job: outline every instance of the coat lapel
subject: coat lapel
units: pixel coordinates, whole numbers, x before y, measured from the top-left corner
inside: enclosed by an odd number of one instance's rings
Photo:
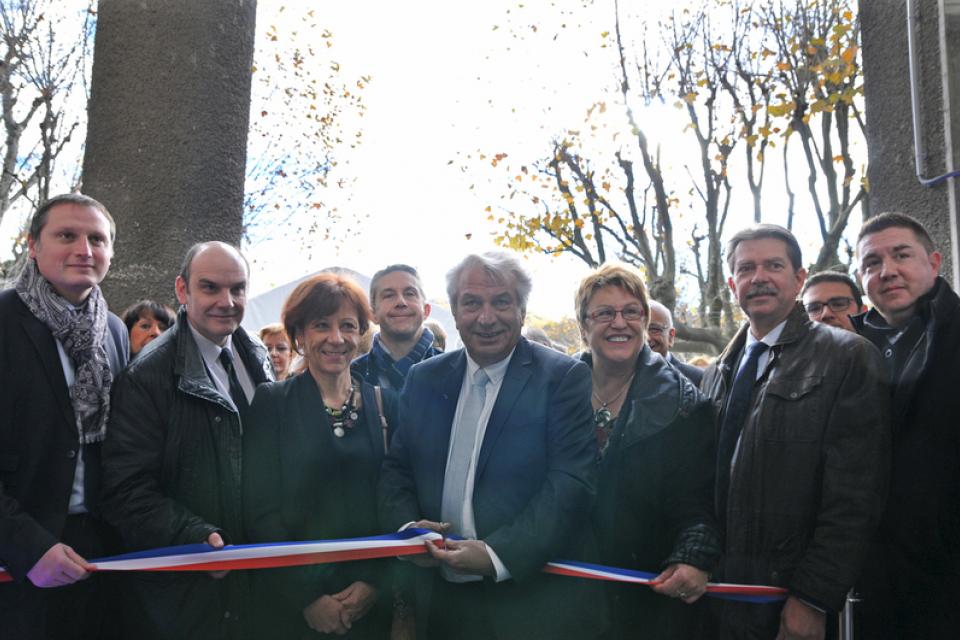
[[[49,382],[49,386],[56,399],[65,420],[65,424],[75,436],[79,437],[77,429],[76,419],[70,399],[64,372],[55,340],[47,327],[41,322],[24,306],[21,321],[24,329],[33,344]]]
[[[498,438],[508,420],[517,401],[524,389],[531,375],[532,351],[527,341],[521,337],[513,357],[508,367],[497,398],[486,427],[478,461],[475,477],[480,478],[495,446]]]

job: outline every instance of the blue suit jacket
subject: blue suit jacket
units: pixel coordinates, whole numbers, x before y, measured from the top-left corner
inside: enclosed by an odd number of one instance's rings
[[[473,504],[478,537],[492,547],[511,573],[512,579],[499,583],[485,581],[485,602],[500,637],[590,638],[603,630],[601,593],[585,581],[544,575],[540,572],[546,561],[560,557],[584,559],[591,542],[589,516],[595,490],[597,450],[592,425],[590,369],[582,363],[521,338],[513,355],[484,434],[475,477]],[[451,428],[466,367],[466,354],[460,350],[422,361],[410,370],[400,400],[399,423],[381,474],[379,501],[382,525],[395,530],[406,523],[424,518],[440,522],[442,493]],[[417,591],[418,623],[425,623],[432,572],[422,570]]]

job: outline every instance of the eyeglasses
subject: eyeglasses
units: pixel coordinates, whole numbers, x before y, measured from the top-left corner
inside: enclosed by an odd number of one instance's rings
[[[651,323],[648,327],[647,332],[650,335],[655,336],[659,336],[664,334],[668,332],[668,327],[662,325],[656,324]]]
[[[629,305],[619,309],[612,307],[599,307],[587,315],[590,319],[599,324],[605,324],[613,322],[618,313],[622,316],[624,321],[629,322],[641,321],[644,317],[644,312],[642,307],[638,305]]]
[[[825,302],[811,302],[804,305],[805,310],[808,315],[818,315],[822,313],[824,306],[828,306],[832,312],[838,313],[846,311],[852,303],[856,303],[852,297],[840,296],[831,298]]]

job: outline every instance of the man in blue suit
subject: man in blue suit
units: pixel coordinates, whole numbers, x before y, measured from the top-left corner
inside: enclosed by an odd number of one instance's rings
[[[590,370],[583,364],[520,337],[531,281],[518,262],[506,253],[471,254],[447,275],[448,296],[464,348],[423,361],[410,370],[401,396],[399,425],[380,479],[380,508],[383,525],[397,529],[412,525],[455,535],[464,540],[447,540],[445,549],[434,548],[416,564],[430,569],[417,572],[416,603],[419,638],[590,638],[600,635],[605,617],[600,592],[590,582],[541,574],[544,563],[558,557],[583,559],[590,543],[588,518],[594,493],[596,449],[592,426]]]

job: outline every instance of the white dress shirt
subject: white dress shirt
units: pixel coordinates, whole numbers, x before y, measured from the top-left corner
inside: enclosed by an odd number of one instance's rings
[[[224,350],[230,350],[234,357],[232,359],[239,383],[247,398],[248,404],[252,402],[255,391],[255,386],[248,372],[242,359],[233,347],[232,342],[232,336],[228,336],[225,344],[221,347],[198,332],[193,326],[187,323],[198,346],[201,355],[212,380],[219,393],[230,405],[236,409],[229,391],[229,377],[220,360],[220,353]]]
[[[498,362],[483,368],[490,380],[487,384],[484,405],[480,415],[466,481],[465,500],[462,508],[463,538],[476,539],[477,534],[472,499],[475,480],[476,467],[488,422],[499,393],[514,350],[505,358]],[[466,353],[467,365],[451,429],[450,448],[448,452],[447,466],[449,469],[449,456],[452,451],[453,437],[459,427],[466,399],[470,392],[471,383],[475,374],[481,367]],[[490,546],[485,545],[496,571],[496,581],[500,582],[511,577],[509,572],[496,553]]]

